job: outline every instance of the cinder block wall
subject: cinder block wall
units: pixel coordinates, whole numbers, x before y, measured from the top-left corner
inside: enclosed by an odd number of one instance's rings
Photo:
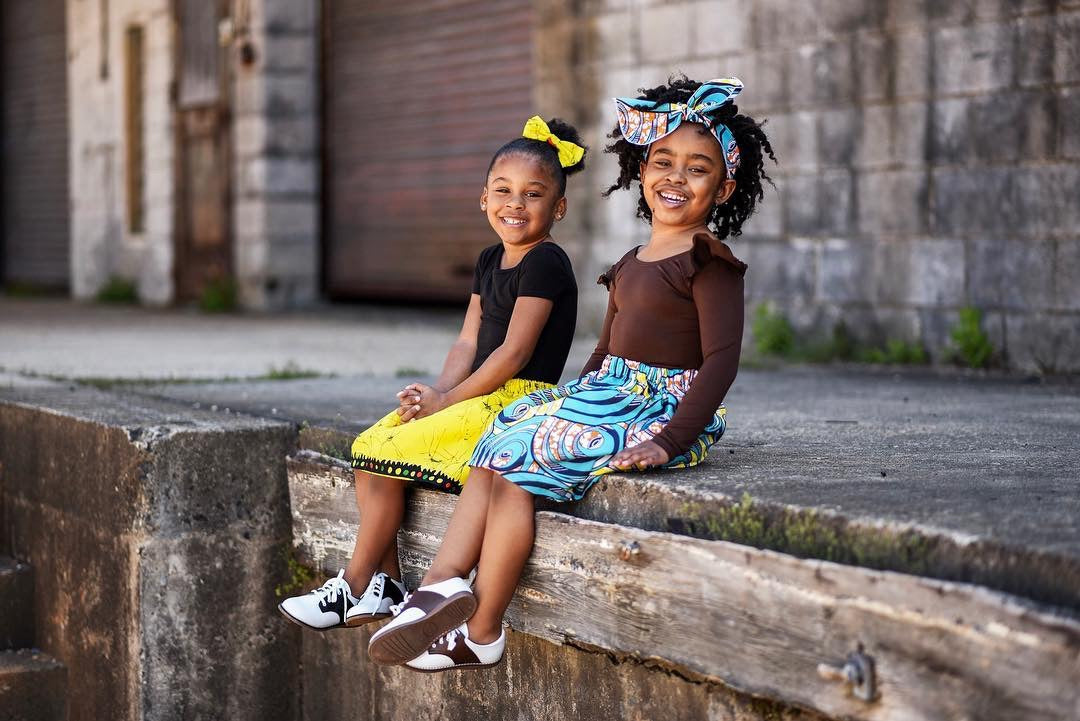
[[[311,0],[252,0],[236,18],[239,32],[233,69],[235,120],[233,124],[235,194],[234,209],[235,268],[241,304],[248,308],[269,309],[304,306],[313,302],[319,295],[319,218],[320,194],[319,125],[319,58],[320,4]],[[240,60],[240,46],[247,41],[253,51],[253,61],[247,65]]]
[[[773,301],[802,331],[827,334],[842,320],[864,343],[900,339],[923,344],[935,358],[942,358],[960,308],[973,304],[984,312],[984,326],[1004,363],[1014,368],[1039,371],[1080,371],[1080,121],[1080,3],[1073,1],[944,0],[940,2],[880,2],[876,0],[706,0],[671,2],[612,0],[584,5],[579,19],[583,61],[569,80],[596,98],[595,107],[583,111],[593,148],[599,149],[615,119],[610,97],[663,81],[673,69],[699,79],[737,74],[747,85],[739,106],[764,119],[780,163],[772,172],[777,187],[731,247],[748,263],[748,314],[760,302]],[[604,294],[588,290],[597,273],[647,236],[647,227],[634,217],[635,194],[592,201],[589,254],[579,265],[587,323],[597,326],[605,303]],[[595,154],[589,181],[573,190],[595,196],[618,175],[614,161]]]

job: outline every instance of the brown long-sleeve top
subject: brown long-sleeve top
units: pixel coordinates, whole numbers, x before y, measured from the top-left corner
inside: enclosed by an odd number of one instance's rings
[[[609,289],[609,303],[599,342],[582,371],[582,375],[598,369],[607,354],[668,368],[695,369],[699,371],[668,425],[654,439],[672,459],[688,450],[710,421],[731,386],[738,369],[744,321],[743,278],[747,265],[738,260],[726,245],[710,235],[702,233],[695,235],[693,249],[655,262],[638,260],[635,247],[598,279]]]

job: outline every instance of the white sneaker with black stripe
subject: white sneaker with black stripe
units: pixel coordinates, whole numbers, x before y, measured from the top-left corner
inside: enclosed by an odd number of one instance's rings
[[[357,602],[346,612],[345,621],[347,626],[354,627],[388,618],[392,615],[391,606],[403,603],[407,590],[403,583],[392,578],[387,573],[379,572],[372,576],[367,588]]]
[[[327,630],[346,626],[345,620],[347,612],[358,603],[359,599],[352,595],[350,586],[344,578],[344,569],[341,569],[336,577],[329,579],[320,587],[306,594],[285,599],[278,605],[279,611],[290,620],[300,625],[316,630]]]

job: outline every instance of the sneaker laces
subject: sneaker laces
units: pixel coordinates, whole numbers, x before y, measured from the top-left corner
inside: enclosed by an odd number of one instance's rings
[[[390,606],[390,610],[394,617],[399,615],[404,609],[404,608],[408,603],[413,593],[404,593],[403,601],[399,604],[395,604]]]
[[[369,596],[371,594],[382,596],[384,592],[385,580],[386,576],[382,573],[374,574],[361,598]]]
[[[435,648],[445,642],[448,651],[452,651],[455,647],[457,643],[457,638],[460,636],[464,638],[464,635],[459,627],[452,630],[440,637],[432,644],[431,648]]]
[[[311,593],[315,594],[320,603],[327,602],[335,602],[339,594],[342,596],[343,601],[346,601],[351,593],[350,587],[343,577],[345,569],[341,569],[336,577],[329,579],[319,589],[314,589]]]

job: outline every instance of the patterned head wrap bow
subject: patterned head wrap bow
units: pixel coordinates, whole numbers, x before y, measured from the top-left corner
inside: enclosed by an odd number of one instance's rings
[[[711,80],[701,85],[691,96],[686,103],[658,103],[648,100],[632,98],[614,98],[617,105],[619,127],[623,136],[629,143],[637,145],[648,145],[671,133],[683,122],[701,123],[711,130],[721,145],[728,178],[733,179],[740,162],[740,152],[734,137],[729,128],[711,118],[711,114],[722,106],[732,101],[743,90],[743,84],[737,77]]]
[[[539,116],[533,116],[527,121],[523,131],[523,137],[548,143],[554,147],[558,152],[561,167],[566,168],[577,164],[582,158],[585,152],[584,148],[569,141],[562,140],[553,134],[544,120]]]

